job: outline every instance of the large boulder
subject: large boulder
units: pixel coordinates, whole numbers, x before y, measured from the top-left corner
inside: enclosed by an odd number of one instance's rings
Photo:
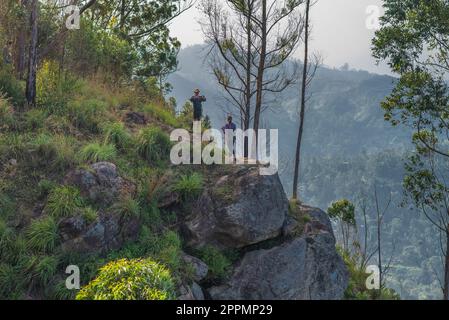
[[[286,217],[288,213],[288,202],[278,175],[268,176],[261,176],[257,167],[242,167],[235,173],[221,177],[212,187],[206,188],[192,211],[193,213],[186,219],[185,228],[188,245],[195,247],[201,247],[205,245],[213,245],[219,248],[240,248],[274,238],[281,235]]]
[[[69,172],[65,179],[65,183],[71,185],[78,187],[83,196],[100,205],[107,206],[113,203],[117,199],[122,196],[131,196],[136,192],[136,187],[133,183],[119,176],[116,166],[112,163],[106,162],[100,162],[91,165],[88,169],[79,169]]]
[[[210,288],[209,293],[212,298],[218,300],[325,300],[342,299],[348,283],[348,273],[344,263],[336,251],[334,238],[331,233],[322,231],[311,235],[306,235],[268,250],[258,250],[247,253],[234,269],[230,278],[226,283],[220,286]]]
[[[121,248],[125,242],[136,240],[138,234],[140,229],[140,224],[138,220],[134,218],[128,218],[115,213],[102,213],[94,222],[89,224],[82,216],[76,216],[64,219],[59,223],[59,231],[62,242],[61,247],[63,251],[68,252],[93,253],[102,253]]]

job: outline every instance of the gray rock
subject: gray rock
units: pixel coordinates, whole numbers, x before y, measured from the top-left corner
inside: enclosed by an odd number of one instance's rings
[[[216,246],[220,248],[239,248],[277,237],[281,234],[285,219],[288,213],[288,202],[278,175],[268,176],[261,176],[257,167],[244,168],[236,173],[222,178],[213,186],[206,189],[198,201],[191,215],[187,219],[185,225],[186,237],[190,246],[201,247],[207,244]]]
[[[205,300],[203,291],[202,288],[196,283],[194,282],[190,285],[183,285],[178,289],[179,291],[179,295],[177,299],[178,300]]]
[[[348,284],[348,274],[345,264],[335,250],[335,240],[331,233],[324,232],[310,237],[302,237],[268,250],[258,250],[247,253],[234,269],[229,281],[221,286],[209,288],[209,292],[212,298],[218,300],[271,300],[326,300],[341,299]]]
[[[114,164],[106,162],[100,162],[91,165],[89,169],[90,170],[80,169],[72,171],[66,176],[65,181],[66,184],[73,185],[79,188],[82,195],[99,204],[105,206],[109,205],[120,196],[126,196],[133,195],[137,188],[129,181],[120,177]]]
[[[64,219],[60,222],[59,232],[62,242],[61,247],[63,251],[68,252],[93,253],[103,253],[112,250],[118,250],[127,241],[132,241],[136,239],[140,229],[140,225],[137,219],[131,219],[119,216],[118,214],[100,214],[100,216],[96,221],[89,225],[86,222],[81,216],[72,217]]]
[[[206,263],[205,263],[201,260],[195,257],[188,255],[184,253],[182,256],[182,260],[193,267],[194,275],[193,274],[194,280],[198,282],[202,280],[207,276],[208,272],[208,267]]]

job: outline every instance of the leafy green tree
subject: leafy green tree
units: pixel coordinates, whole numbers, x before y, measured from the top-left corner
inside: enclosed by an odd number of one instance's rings
[[[355,207],[350,201],[346,199],[342,199],[332,203],[328,210],[329,217],[333,220],[339,224],[341,232],[341,236],[343,248],[345,251],[349,251],[349,241],[351,234],[351,229],[355,228],[356,224],[355,215]]]
[[[385,114],[385,119],[395,126],[401,124],[414,129],[413,142],[417,150],[408,160],[406,165],[407,175],[404,181],[405,190],[410,199],[440,231],[446,247],[444,255],[445,267],[443,289],[445,300],[449,299],[449,188],[445,182],[447,178],[445,167],[449,164],[449,154],[447,147],[449,132],[449,94],[447,80],[449,73],[449,2],[441,0],[384,0],[385,15],[381,18],[381,27],[373,41],[373,53],[376,58],[387,62],[393,72],[397,73],[400,77],[393,92],[382,104]]]

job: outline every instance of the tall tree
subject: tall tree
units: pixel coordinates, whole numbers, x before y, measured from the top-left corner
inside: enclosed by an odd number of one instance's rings
[[[297,47],[303,26],[303,20],[298,9],[303,2],[302,0],[284,1],[276,0],[227,0],[224,4],[210,0],[204,0],[201,6],[205,19],[201,26],[211,48],[210,55],[210,64],[216,78],[228,97],[227,101],[236,108],[241,116],[242,127],[246,129],[250,128],[252,120],[254,129],[259,129],[260,117],[266,106],[263,107],[265,93],[277,93],[281,92],[294,83],[297,78],[297,69],[295,64],[289,69],[284,66],[285,61],[289,58]]]
[[[220,2],[212,0],[203,0],[201,3],[201,9],[206,19],[201,23],[203,32],[210,46],[208,61],[211,69],[217,81],[222,87],[226,94],[225,99],[228,105],[225,110],[232,114],[232,109],[236,108],[240,117],[242,129],[249,129],[252,117],[251,110],[251,101],[255,93],[254,84],[254,68],[252,63],[252,59],[254,55],[252,45],[254,41],[254,36],[251,25],[252,23],[251,18],[254,13],[256,0],[236,0],[228,1],[229,10]]]
[[[31,0],[30,9],[30,41],[28,63],[28,73],[26,85],[26,97],[28,106],[35,106],[36,100],[36,87],[37,65],[37,53],[38,31],[38,0]]]
[[[441,0],[406,0],[402,1],[384,0],[385,15],[381,19],[381,27],[373,41],[373,55],[380,61],[385,59],[393,72],[397,73],[400,77],[393,92],[382,104],[385,114],[385,118],[395,126],[401,124],[412,128],[415,132],[413,136],[416,151],[408,160],[406,164],[407,175],[403,182],[406,194],[440,232],[443,241],[442,252],[444,267],[442,286],[445,300],[449,299],[449,190],[447,183],[447,165],[449,165],[449,154],[446,149],[449,138],[449,91],[447,80],[449,73],[449,2]]]
[[[304,127],[305,119],[305,114],[307,98],[307,89],[311,83],[311,82],[320,63],[319,57],[315,55],[315,60],[311,65],[309,62],[309,47],[310,25],[310,10],[312,5],[310,0],[306,0],[305,17],[304,46],[304,53],[302,74],[300,106],[299,121],[299,125],[296,149],[294,173],[293,185],[292,200],[299,200],[298,195],[298,187],[300,170],[301,160],[301,151]]]

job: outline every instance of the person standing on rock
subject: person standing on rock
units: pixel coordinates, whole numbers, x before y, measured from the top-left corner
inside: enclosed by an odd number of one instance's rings
[[[201,121],[202,115],[202,103],[207,101],[205,96],[200,96],[200,91],[199,89],[195,89],[194,94],[195,95],[191,97],[190,101],[192,102],[194,111],[194,121]]]
[[[227,119],[227,122],[225,126],[221,128],[223,132],[226,136],[226,131],[228,130],[232,130],[234,134],[237,129],[237,127],[235,123],[233,123],[233,119],[231,115],[229,115]],[[228,146],[227,146],[229,150],[232,150],[233,154],[233,158],[234,162],[236,160],[235,151],[235,147],[236,139],[235,135],[233,135],[232,140],[232,144],[231,146],[231,141],[227,141]]]

